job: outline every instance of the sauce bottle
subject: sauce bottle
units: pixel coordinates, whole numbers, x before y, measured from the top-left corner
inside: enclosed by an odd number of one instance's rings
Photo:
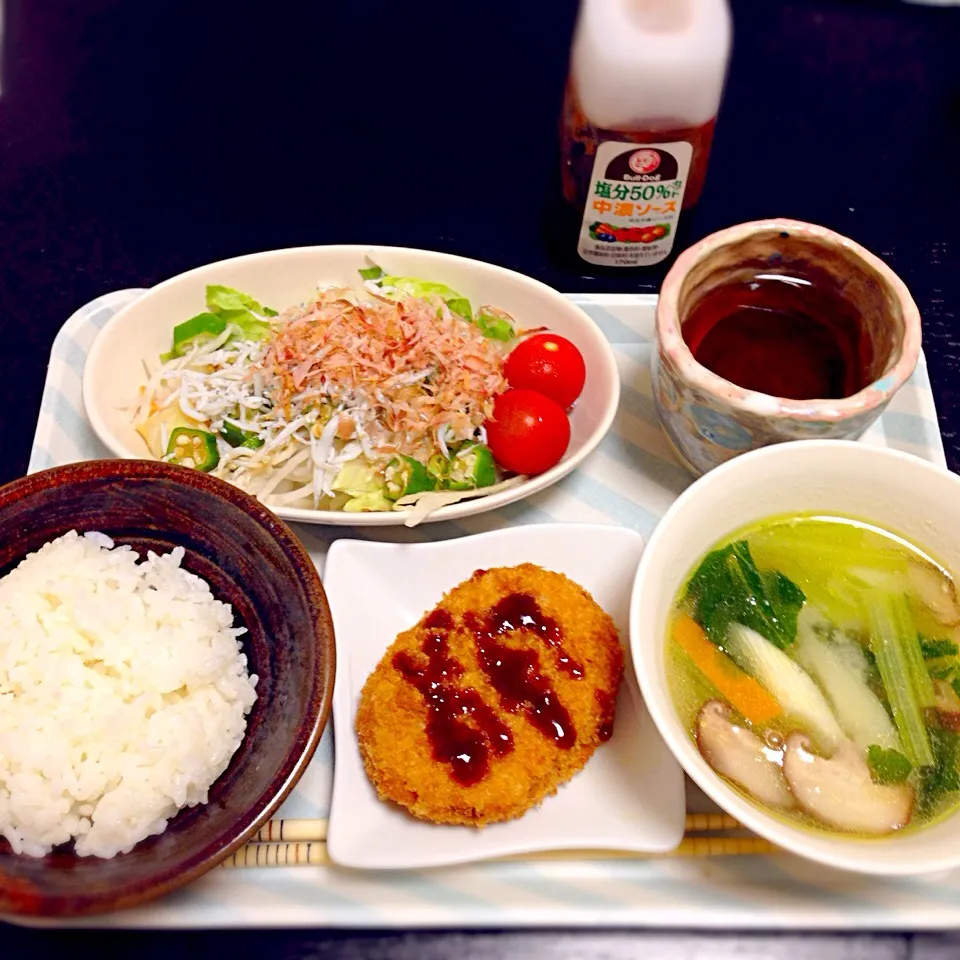
[[[579,216],[578,254],[584,260],[601,267],[639,267],[657,264],[671,253],[681,212],[695,205],[702,191],[730,50],[732,29],[728,0],[582,0],[574,35],[561,130],[563,194]]]

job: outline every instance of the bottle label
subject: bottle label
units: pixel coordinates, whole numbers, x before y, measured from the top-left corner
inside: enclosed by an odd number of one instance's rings
[[[618,141],[604,141],[598,146],[579,236],[578,253],[584,260],[598,265],[616,267],[634,267],[652,265],[666,258],[672,249],[692,154],[690,142],[682,141],[659,144],[641,144]]]

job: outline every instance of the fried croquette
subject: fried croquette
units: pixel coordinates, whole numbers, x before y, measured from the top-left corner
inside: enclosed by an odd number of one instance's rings
[[[614,623],[585,590],[564,575],[530,564],[481,570],[446,594],[440,604],[394,641],[362,688],[356,723],[360,752],[368,775],[381,800],[397,802],[417,818],[437,823],[481,826],[520,817],[580,771],[599,745],[612,734],[613,713],[623,672],[623,651]]]

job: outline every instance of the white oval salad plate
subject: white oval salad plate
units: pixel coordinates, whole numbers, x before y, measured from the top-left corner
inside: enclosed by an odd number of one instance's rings
[[[218,453],[244,465],[237,482],[290,522],[375,526],[455,519],[494,509],[545,489],[573,470],[600,442],[614,419],[619,399],[619,379],[613,351],[599,328],[585,312],[548,286],[508,269],[458,256],[409,248],[334,245],[285,249],[247,255],[202,266],[161,283],[114,316],[101,331],[87,356],[81,388],[87,416],[98,437],[118,458],[165,459],[178,439],[190,457],[185,466]],[[294,394],[303,379],[295,372],[284,396],[293,397],[292,420],[307,410],[306,433],[301,416],[298,448],[275,421],[266,433],[219,429],[219,438],[189,428],[198,426],[183,410],[223,409],[231,398],[246,405],[218,415],[250,425],[251,411],[271,409],[261,385],[237,387],[254,381],[254,367],[262,358],[248,342],[264,336],[272,315],[315,302],[318,289],[334,287],[352,291],[345,296],[376,303],[380,282],[388,298],[406,285],[410,296],[428,295],[446,318],[474,324],[489,337],[485,323],[501,324],[503,313],[518,331],[545,329],[573,341],[583,357],[587,374],[582,394],[569,411],[570,443],[560,462],[532,477],[507,476],[487,489],[465,491],[468,498],[451,503],[457,492],[422,498],[412,509],[378,507],[384,493],[352,475],[335,486],[345,463],[368,464],[362,436],[340,437],[322,427],[333,420]],[[192,353],[194,384],[189,395],[168,387],[169,364],[189,363],[189,350],[217,351],[216,382],[196,386],[198,353]],[[308,504],[326,488],[327,496],[319,501],[340,509],[316,509]],[[313,366],[315,391],[322,368],[319,361]],[[340,405],[356,402],[342,395],[331,398]],[[349,489],[335,502],[329,490]],[[342,509],[345,496],[355,500],[348,510]],[[321,394],[315,407],[331,400]],[[410,488],[409,473],[399,479]]]

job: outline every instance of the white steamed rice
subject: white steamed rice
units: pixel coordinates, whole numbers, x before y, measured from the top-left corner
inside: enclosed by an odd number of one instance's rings
[[[180,568],[183,549],[139,562],[137,553],[99,533],[69,533],[43,546],[0,580],[0,831],[16,852],[39,857],[74,837],[76,853],[107,858],[129,850],[143,838],[159,833],[180,808],[206,802],[209,788],[225,769],[243,739],[258,677],[249,675],[230,605],[215,600],[206,581]]]

